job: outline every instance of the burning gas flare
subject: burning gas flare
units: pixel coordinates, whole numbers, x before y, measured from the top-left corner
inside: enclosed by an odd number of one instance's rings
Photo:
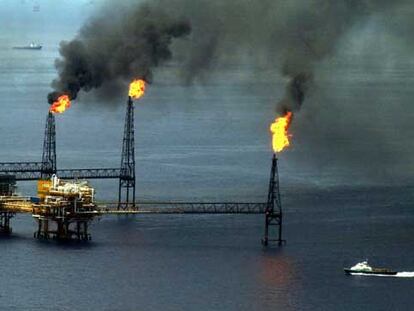
[[[60,95],[57,100],[53,102],[53,103],[51,106],[49,111],[55,113],[63,113],[66,109],[70,107],[71,105],[70,99],[68,95]]]
[[[289,111],[282,117],[279,117],[274,120],[276,121],[272,123],[270,127],[270,131],[273,133],[273,137],[272,142],[274,152],[280,152],[286,147],[290,145],[289,138],[288,129],[290,125],[293,113]]]
[[[130,83],[129,90],[129,96],[134,99],[138,99],[144,95],[145,91],[145,81],[141,79],[136,79]]]

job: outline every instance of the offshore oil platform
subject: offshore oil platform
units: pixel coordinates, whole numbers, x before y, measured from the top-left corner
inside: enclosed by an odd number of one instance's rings
[[[141,79],[135,86],[136,95],[130,90],[128,98],[122,146],[121,163],[120,168],[100,168],[58,169],[56,158],[56,127],[54,113],[60,113],[64,107],[54,103],[48,113],[46,120],[42,160],[41,162],[6,162],[0,163],[0,234],[10,234],[12,230],[10,223],[11,219],[18,213],[30,213],[37,223],[37,229],[34,233],[34,237],[38,239],[53,239],[61,241],[87,241],[92,238],[88,230],[89,223],[96,217],[106,214],[137,214],[141,213],[172,214],[265,214],[265,231],[262,243],[265,247],[271,242],[275,242],[279,245],[283,244],[282,233],[282,208],[279,189],[279,181],[276,152],[280,152],[288,143],[286,135],[289,123],[284,117],[277,118],[272,126],[274,151],[273,155],[267,202],[136,202],[135,150],[134,133],[134,109],[133,100],[143,95],[145,85]],[[92,179],[108,179],[113,178],[119,180],[118,197],[118,203],[97,205],[94,198],[95,192],[87,180]],[[29,180],[37,181],[37,197],[23,197],[15,194],[16,181]],[[62,96],[62,106],[70,106],[67,96]],[[275,142],[275,137],[282,137],[283,147],[279,146],[281,142]],[[273,130],[274,124],[279,124],[277,134]]]
[[[134,115],[133,96],[128,96],[126,118],[123,140],[121,168],[109,168],[67,169],[57,170],[56,151],[56,130],[55,113],[62,113],[70,104],[68,96],[64,94],[51,106],[47,115],[43,146],[42,162],[8,162],[0,163],[0,234],[10,234],[12,230],[10,223],[11,219],[18,213],[31,213],[37,224],[37,229],[34,233],[34,237],[40,239],[55,239],[61,241],[75,240],[80,241],[87,241],[91,239],[88,227],[93,218],[104,213],[118,213],[135,208],[135,164],[134,141]],[[95,191],[86,179],[94,178],[119,178],[119,195],[117,207],[113,210],[99,211],[94,199]],[[32,180],[37,181],[37,197],[23,197],[15,194],[16,182],[21,180]]]
[[[94,189],[89,185],[87,181],[62,181],[54,174],[50,179],[42,179],[38,181],[38,188],[37,197],[23,197],[15,195],[6,188],[12,184],[10,179],[5,183],[0,198],[0,233],[7,234],[11,234],[10,219],[17,213],[30,213],[37,223],[37,230],[34,234],[35,238],[48,240],[49,239],[54,239],[63,241],[70,240],[86,241],[91,239],[88,229],[88,223],[99,213],[94,202]]]
[[[127,110],[124,133],[121,167],[119,169],[109,168],[70,169],[58,170],[56,158],[56,125],[53,105],[47,116],[43,146],[42,162],[6,162],[0,163],[0,234],[10,234],[12,230],[10,223],[12,218],[18,213],[30,213],[37,222],[37,229],[34,233],[34,237],[38,239],[66,241],[74,240],[81,241],[87,241],[91,239],[88,229],[89,224],[95,217],[104,213],[113,214],[125,212],[129,209],[135,210],[135,164],[134,141],[134,109],[132,97],[128,96]],[[113,211],[107,209],[99,211],[94,200],[95,191],[86,179],[97,178],[119,178],[119,198],[117,206]],[[37,181],[37,196],[33,198],[15,195],[16,181],[29,180]]]

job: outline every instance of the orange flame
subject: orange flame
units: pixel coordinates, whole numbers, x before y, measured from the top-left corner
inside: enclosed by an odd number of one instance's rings
[[[286,116],[276,118],[274,123],[271,124],[270,129],[270,130],[273,134],[273,138],[272,143],[274,152],[280,152],[286,147],[290,145],[289,138],[288,129],[290,125],[293,113],[289,111],[284,115]]]
[[[138,99],[144,95],[145,91],[145,81],[141,79],[136,79],[130,83],[129,90],[129,96],[134,99]]]
[[[70,107],[71,105],[70,99],[68,95],[60,95],[57,100],[54,102],[53,103],[50,108],[49,111],[55,113],[63,113],[66,109]]]

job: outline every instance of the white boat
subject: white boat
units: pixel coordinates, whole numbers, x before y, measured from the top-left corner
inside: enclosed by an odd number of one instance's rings
[[[369,265],[367,261],[362,261],[364,262],[358,263],[350,268],[344,268],[344,270],[345,274],[352,275],[396,275],[397,273],[398,272],[385,268],[374,268],[370,266]]]
[[[43,47],[41,45],[37,44],[32,42],[32,43],[28,44],[30,45],[24,46],[14,46],[13,49],[17,49],[32,50],[39,50]]]

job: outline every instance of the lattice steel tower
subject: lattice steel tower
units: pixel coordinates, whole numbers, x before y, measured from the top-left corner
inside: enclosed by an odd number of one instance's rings
[[[53,114],[49,111],[46,121],[45,133],[43,147],[42,163],[41,172],[41,177],[42,179],[46,178],[50,178],[52,174],[56,174],[57,167],[56,160],[56,137],[55,118]]]
[[[127,109],[126,114],[124,131],[122,151],[121,167],[119,183],[119,190],[118,209],[127,209],[131,204],[133,208],[135,204],[135,156],[134,145],[135,147],[134,138],[134,108],[132,98],[128,97]]]
[[[261,243],[266,246],[271,242],[276,242],[280,245],[286,241],[282,239],[282,208],[279,187],[279,177],[278,172],[277,157],[274,152],[272,160],[272,165],[269,184],[268,196],[267,205],[265,213],[265,233]],[[274,228],[273,230],[270,228]]]

